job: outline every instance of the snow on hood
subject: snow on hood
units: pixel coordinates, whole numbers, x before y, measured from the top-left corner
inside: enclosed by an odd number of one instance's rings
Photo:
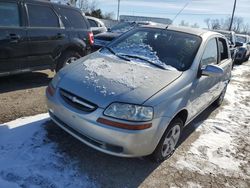
[[[77,61],[77,65],[72,66],[72,68],[67,71],[66,75],[59,86],[82,97],[95,103],[100,106],[107,106],[111,102],[117,101],[141,104],[142,103],[161,89],[171,83],[181,75],[181,72],[177,71],[164,70],[156,67],[152,67],[142,63],[128,62],[120,59],[115,56],[103,54],[97,52],[84,59]]]

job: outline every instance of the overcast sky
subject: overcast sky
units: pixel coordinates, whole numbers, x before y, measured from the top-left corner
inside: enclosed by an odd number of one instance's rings
[[[189,3],[182,13],[178,16],[174,22],[174,24],[179,24],[183,20],[192,24],[196,22],[202,27],[205,27],[204,19],[209,17],[210,18],[226,18],[230,16],[233,8],[234,0],[173,0],[121,0],[120,9],[120,15],[126,14],[127,15],[145,16],[156,17],[160,17],[173,19],[177,13],[184,7],[187,2]],[[237,0],[237,5],[236,9],[235,16],[239,16],[244,18],[244,22],[250,23],[250,0]],[[114,12],[116,18],[118,0],[96,0],[98,4],[98,8],[100,8],[105,12]]]

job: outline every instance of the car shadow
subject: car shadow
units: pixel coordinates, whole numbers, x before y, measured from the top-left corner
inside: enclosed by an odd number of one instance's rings
[[[18,90],[34,88],[43,86],[47,86],[48,84],[51,80],[51,76],[48,74],[44,72],[32,72],[28,73],[22,74],[8,76],[2,77],[0,77],[0,93],[9,92]]]
[[[97,151],[87,146],[76,139],[67,133],[57,126],[51,121],[49,121],[45,125],[48,139],[57,144],[57,148],[59,152],[64,154],[68,156],[72,161],[76,161],[80,171],[87,174],[89,178],[93,180],[102,187],[137,187],[142,184],[151,173],[158,168],[160,164],[151,162],[146,158],[121,158],[108,155]],[[212,106],[210,106],[189,124],[185,127],[181,141],[179,146],[201,125],[203,121],[207,119],[216,108]],[[168,161],[164,163],[165,167],[169,169],[170,164]]]

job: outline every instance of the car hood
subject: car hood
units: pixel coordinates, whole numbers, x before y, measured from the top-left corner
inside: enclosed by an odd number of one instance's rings
[[[163,88],[165,87],[181,76],[182,72],[175,70],[165,70],[155,67],[151,67],[142,63],[134,62],[130,62],[118,59],[116,56],[104,54],[96,52],[87,57],[79,59],[78,61],[61,70],[60,73],[62,78],[58,86],[90,102],[94,103],[100,107],[105,108],[111,103],[116,101],[129,103],[140,104],[144,102]]]
[[[111,41],[121,35],[120,33],[106,32],[102,33],[101,33],[95,36],[95,39],[100,40],[104,40]]]

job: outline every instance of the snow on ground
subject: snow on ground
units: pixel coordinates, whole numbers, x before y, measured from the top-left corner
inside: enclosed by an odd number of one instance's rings
[[[76,165],[68,158],[64,156],[55,149],[56,145],[48,141],[46,136],[46,132],[44,128],[44,124],[48,119],[48,114],[35,115],[37,116],[18,119],[14,121],[0,125],[0,187],[10,188],[21,187],[49,187],[53,188],[60,187],[95,187],[94,183],[89,180],[87,176],[78,173]]]
[[[250,65],[241,65],[234,68],[231,84],[229,84],[225,98],[225,105],[222,106],[219,113],[215,117],[211,117],[202,123],[196,131],[201,132],[200,136],[192,145],[186,156],[178,160],[177,167],[181,169],[187,169],[192,171],[196,171],[202,174],[212,173],[215,174],[222,174],[230,176],[239,176],[244,177],[245,175],[250,173],[250,168],[248,166],[249,159],[247,159],[239,148],[250,143],[250,139],[249,135],[250,131],[250,102],[248,99],[250,95],[250,86],[246,83],[247,79],[243,79],[242,76],[250,73]],[[243,173],[243,168],[247,173]]]

